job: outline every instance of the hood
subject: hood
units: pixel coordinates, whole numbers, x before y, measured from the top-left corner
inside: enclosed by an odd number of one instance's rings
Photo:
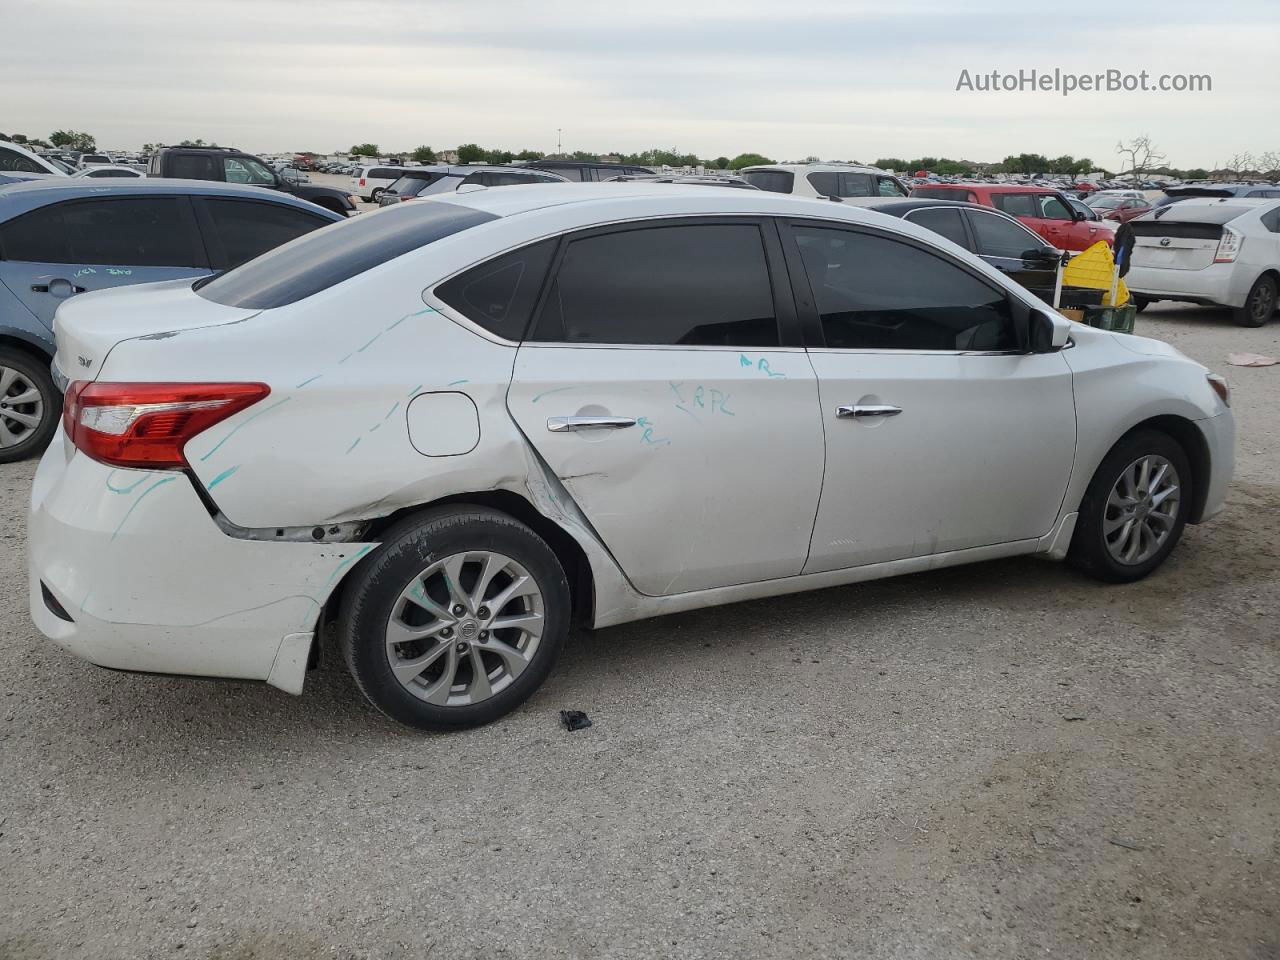
[[[110,350],[121,341],[139,338],[163,339],[185,330],[242,322],[262,311],[224,306],[205,299],[192,290],[193,279],[184,279],[134,285],[79,295],[63,303],[54,316],[54,329],[56,345],[55,367],[70,380],[96,379]]]
[[[1126,349],[1136,354],[1173,359],[1199,364],[1166,342],[1137,335],[1112,333],[1113,338]]]

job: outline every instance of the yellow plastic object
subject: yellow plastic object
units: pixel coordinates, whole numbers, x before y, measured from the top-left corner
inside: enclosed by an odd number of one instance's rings
[[[1112,304],[1110,294],[1115,265],[1111,249],[1104,241],[1099,241],[1073,258],[1063,270],[1062,279],[1063,285],[1104,290],[1103,305],[1123,305],[1129,301],[1129,294],[1123,280],[1118,280],[1117,291],[1117,304]]]

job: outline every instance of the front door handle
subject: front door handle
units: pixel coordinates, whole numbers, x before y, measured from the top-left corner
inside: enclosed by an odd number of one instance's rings
[[[58,278],[52,280],[47,284],[31,284],[31,291],[38,293],[49,293],[56,297],[63,298],[85,292],[85,288],[64,279]]]
[[[597,429],[618,429],[635,426],[637,422],[637,418],[625,417],[593,416],[569,416],[567,417],[552,417],[547,420],[547,429],[551,432],[561,433]]]
[[[837,407],[836,414],[838,418],[854,418],[889,417],[896,416],[902,412],[902,408],[886,404],[875,404],[873,405],[841,405]]]

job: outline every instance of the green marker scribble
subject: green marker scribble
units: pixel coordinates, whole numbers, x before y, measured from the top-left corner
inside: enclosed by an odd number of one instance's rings
[[[177,479],[177,476],[167,476],[157,481],[145,490],[138,498],[134,500],[129,509],[122,518],[112,535],[111,540],[113,541],[119,533],[125,523],[140,503],[153,491],[164,484],[169,483]]]
[[[199,458],[202,462],[208,459],[238,431],[259,417],[277,408],[292,398],[287,396],[276,403],[261,410],[242,421],[231,430],[209,451]]]
[[[207,489],[211,490],[223,481],[230,477],[240,469],[240,465],[235,465],[219,473],[208,485]]]

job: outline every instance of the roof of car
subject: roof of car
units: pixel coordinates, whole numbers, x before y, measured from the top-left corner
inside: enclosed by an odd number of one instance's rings
[[[917,186],[913,189],[945,189],[983,191],[991,193],[1057,193],[1062,191],[1057,187],[1048,187],[1031,184],[1001,184],[979,183],[938,183]]]
[[[286,193],[263,187],[210,181],[161,178],[109,178],[101,179],[65,176],[9,184],[0,189],[0,221],[51,203],[71,199],[110,196],[176,195],[248,198],[292,206],[335,220],[344,219],[340,215]]]
[[[456,176],[465,176],[478,172],[508,172],[515,173],[526,171],[546,177],[554,177],[565,182],[569,181],[550,170],[509,165],[487,164],[438,164],[419,167],[402,169],[401,176],[409,176],[420,173],[427,174],[442,174]]]
[[[763,164],[746,167],[739,170],[739,174],[757,171],[774,171],[797,172],[802,171],[811,172],[846,171],[876,173],[889,175],[888,171],[872,166],[849,163],[831,162],[814,162],[810,163],[793,163]]]
[[[1190,197],[1173,204],[1158,208],[1152,213],[1145,214],[1142,219],[1170,222],[1179,221],[1195,221],[1203,219],[1221,222],[1213,211],[1230,210],[1239,212],[1235,215],[1241,215],[1252,209],[1261,208],[1266,209],[1280,204],[1280,198],[1230,197]]]

